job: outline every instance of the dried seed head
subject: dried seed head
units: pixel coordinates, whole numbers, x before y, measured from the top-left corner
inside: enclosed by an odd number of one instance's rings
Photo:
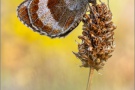
[[[87,67],[92,67],[98,70],[104,66],[107,59],[111,57],[113,55],[109,55],[114,51],[115,44],[114,43],[114,32],[113,32],[116,27],[113,23],[112,20],[112,14],[111,12],[106,5],[107,4],[101,3],[101,4],[94,5],[96,4],[90,6],[90,14],[85,14],[83,20],[83,29],[82,36],[78,36],[78,38],[82,40],[82,43],[80,44],[78,44],[78,48],[79,52],[77,53],[72,52],[77,56],[82,62],[82,66]]]

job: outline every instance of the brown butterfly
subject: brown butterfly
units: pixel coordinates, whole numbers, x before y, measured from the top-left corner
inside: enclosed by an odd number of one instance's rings
[[[97,1],[95,0],[26,0],[19,5],[17,10],[17,14],[20,20],[26,25],[31,28],[35,31],[39,32],[41,34],[46,35],[52,38],[56,37],[60,37],[68,35],[74,28],[76,28],[82,19],[83,15],[85,14],[88,7],[89,3],[94,3]]]

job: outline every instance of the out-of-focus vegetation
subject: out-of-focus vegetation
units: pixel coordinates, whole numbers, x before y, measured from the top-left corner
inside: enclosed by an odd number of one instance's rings
[[[72,50],[77,52],[77,45],[75,42],[76,39],[79,43],[80,42],[77,37],[81,34],[82,23],[72,32],[65,38],[61,38],[51,39],[45,36],[42,36],[34,32],[21,23],[16,16],[16,7],[24,0],[3,0],[1,5],[2,9],[1,16],[2,21],[1,24],[2,28],[1,33],[2,42],[1,47],[2,51],[1,56],[2,56],[1,65],[1,82],[2,80],[1,86],[1,90],[85,90],[88,77],[89,69],[87,68],[80,68],[81,62],[72,54]],[[104,68],[98,72],[94,73],[92,88],[94,90],[134,90],[134,0],[110,0],[110,7],[112,11],[113,15],[113,20],[117,27],[115,31],[115,36],[116,48],[112,56],[106,64]],[[101,0],[104,1],[106,0]]]

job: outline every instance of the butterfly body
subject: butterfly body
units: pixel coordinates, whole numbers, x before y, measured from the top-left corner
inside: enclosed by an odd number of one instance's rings
[[[82,19],[83,16],[86,12],[88,5],[88,0],[25,0],[24,2],[19,5],[17,10],[17,14],[20,20],[29,27],[33,29],[35,31],[40,33],[41,34],[48,36],[52,38],[57,37],[61,37],[65,36],[71,32],[74,28],[76,28]]]

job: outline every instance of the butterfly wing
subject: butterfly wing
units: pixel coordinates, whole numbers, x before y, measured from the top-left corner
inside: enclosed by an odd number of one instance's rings
[[[17,9],[17,15],[21,21],[23,21],[24,24],[30,25],[30,22],[27,10],[28,3],[29,2],[25,1],[19,5]]]
[[[21,20],[22,21],[33,29],[39,32],[41,33],[39,34],[44,34],[50,37],[60,37],[65,36],[73,30],[78,25],[81,20],[83,16],[86,11],[87,4],[86,0],[52,0],[27,0],[29,1],[24,1],[19,7],[18,12],[18,16]],[[24,14],[25,18],[23,16]],[[23,9],[23,13],[22,11]]]
[[[17,15],[20,20],[21,21],[26,25],[29,27],[32,27],[30,28],[34,29],[31,24],[30,21],[28,13],[28,7],[27,9],[29,2],[30,1],[26,0],[20,4],[17,9]]]

